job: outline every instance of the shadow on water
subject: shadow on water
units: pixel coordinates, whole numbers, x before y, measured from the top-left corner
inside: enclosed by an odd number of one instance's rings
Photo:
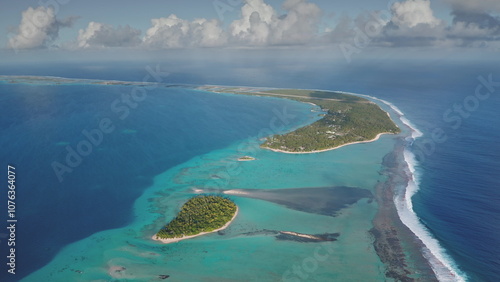
[[[324,215],[333,217],[337,216],[340,210],[358,202],[360,199],[367,198],[370,203],[373,199],[373,195],[370,190],[353,187],[338,186],[336,187],[302,188],[280,189],[265,190],[261,189],[236,189],[227,191],[224,193],[234,196],[258,199],[275,203],[286,207],[290,209],[311,213]]]

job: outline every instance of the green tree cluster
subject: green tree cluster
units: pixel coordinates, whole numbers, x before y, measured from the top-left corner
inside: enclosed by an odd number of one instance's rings
[[[200,195],[190,199],[182,206],[180,211],[175,218],[157,233],[157,237],[162,239],[175,238],[179,238],[186,236],[196,235],[203,232],[210,232],[222,227],[232,219],[237,209],[236,204],[228,198],[222,196],[212,195]]]
[[[326,112],[321,120],[292,132],[282,135],[276,135],[268,138],[262,145],[262,147],[281,150],[291,152],[305,152],[329,149],[346,144],[354,142],[370,140],[374,138],[380,133],[391,133],[395,134],[400,133],[400,130],[387,114],[376,104],[358,96],[335,92],[293,89],[280,89],[255,92],[243,92],[239,89],[230,88],[217,90],[219,92],[249,95],[267,96],[284,98],[304,102],[311,102],[319,106]]]
[[[274,90],[273,93],[282,93],[288,95],[296,95],[302,97],[294,99],[305,102],[313,102],[322,108],[326,113],[323,118],[310,125],[286,134],[269,137],[262,146],[273,149],[277,149],[292,152],[304,152],[328,149],[332,148],[353,142],[370,140],[376,137],[380,133],[389,133],[398,134],[400,130],[386,113],[377,105],[363,98],[339,93],[299,90]],[[306,95],[311,98],[302,98]]]

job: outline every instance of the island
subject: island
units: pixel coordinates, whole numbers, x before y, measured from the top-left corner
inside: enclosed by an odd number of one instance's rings
[[[126,81],[110,80],[88,79],[77,79],[60,77],[50,76],[40,76],[18,75],[0,75],[0,82],[5,82],[11,84],[19,84],[42,85],[65,85],[86,84],[108,86],[128,86],[147,87],[158,86],[159,84],[154,82],[150,82],[144,81],[145,82]],[[164,85],[166,87],[170,87],[165,85]]]
[[[216,232],[227,228],[236,217],[238,213],[238,208],[234,202],[227,197],[215,195],[199,195],[190,199],[182,206],[180,211],[175,218],[151,238],[154,240],[168,244],[210,233]]]
[[[239,158],[238,157],[238,161],[252,161],[256,160],[255,158],[248,156],[244,156]]]
[[[319,90],[285,89],[246,87],[234,87],[210,85],[202,86],[183,86],[189,88],[218,93],[238,94],[284,98],[311,104],[319,107],[312,112],[319,112],[320,120],[291,132],[266,137],[260,148],[285,153],[299,154],[316,153],[336,149],[348,145],[376,141],[382,134],[397,134],[401,132],[397,125],[393,122],[389,114],[372,101],[349,93]],[[61,84],[72,84],[86,82],[91,84],[106,85],[119,85],[144,87],[158,84],[150,82],[136,82],[101,80],[80,80],[55,77],[19,76],[0,76],[0,81],[6,81],[10,83]],[[238,159],[238,161],[254,161],[252,157],[245,156]],[[173,85],[161,84],[165,87],[177,87],[180,85]]]
[[[364,98],[342,92],[290,89],[262,89],[245,87],[241,88],[231,88],[219,86],[205,86],[200,89],[213,92],[265,96],[285,98],[316,105],[321,109],[320,113],[321,119],[311,124],[286,134],[270,136],[266,138],[261,147],[279,152],[299,154],[304,153],[316,153],[336,149],[346,145],[376,141],[382,134],[399,134],[400,130],[387,113],[376,104]]]

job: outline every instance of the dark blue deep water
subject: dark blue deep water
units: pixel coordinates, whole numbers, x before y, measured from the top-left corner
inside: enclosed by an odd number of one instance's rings
[[[282,101],[272,99],[263,101],[257,98],[214,95],[186,95],[182,90],[148,91],[148,97],[122,121],[110,108],[110,104],[129,88],[96,86],[66,87],[15,85],[0,85],[0,101],[2,108],[0,123],[1,163],[12,161],[18,169],[19,222],[19,251],[29,255],[19,262],[25,274],[42,266],[63,246],[101,230],[125,225],[130,220],[132,203],[151,182],[153,176],[196,155],[226,146],[235,141],[255,134],[268,123],[274,107],[282,107]],[[478,76],[500,82],[499,64],[470,62],[452,63],[440,61],[416,62],[389,62],[381,60],[338,67],[334,63],[320,61],[297,69],[293,64],[277,68],[275,62],[269,63],[246,61],[233,68],[238,62],[196,67],[190,70],[176,71],[176,65],[167,63],[162,66],[173,73],[164,82],[175,83],[241,85],[340,90],[371,95],[393,102],[425,134],[414,143],[413,150],[419,157],[420,190],[413,199],[415,211],[463,272],[473,281],[500,281],[500,83],[490,89],[492,94],[481,100],[472,98],[480,82]],[[73,172],[65,174],[63,183],[59,184],[51,166],[52,161],[64,161],[67,143],[74,146],[82,139],[82,129],[93,130],[104,116],[112,119],[116,131],[105,136],[103,141]],[[1,74],[26,74],[106,79],[142,80],[145,71],[142,64],[129,69],[105,67],[93,72],[78,66],[35,67],[28,74],[25,68],[10,66],[0,69]],[[249,67],[243,77],[239,72],[244,64]],[[445,133],[445,137],[433,138],[432,132]],[[454,111],[456,105],[462,105],[464,112]]]
[[[17,273],[16,280],[46,264],[62,247],[99,231],[123,226],[131,221],[133,203],[152,182],[153,177],[195,156],[228,146],[236,141],[257,135],[262,128],[268,128],[275,110],[282,111],[285,106],[288,113],[298,116],[308,107],[300,103],[280,99],[216,94],[175,88],[146,89],[147,95],[143,101],[127,104],[121,100],[123,95],[130,95],[133,87],[85,85],[48,86],[20,84],[0,84],[0,100],[3,107],[0,123],[0,156],[3,165],[2,182],[6,183],[7,164],[15,165],[17,180],[16,217],[18,221],[16,228]],[[111,132],[102,134],[102,139],[95,133],[91,153],[85,145],[80,146],[80,161],[74,155],[67,160],[68,152],[78,151],[80,143],[90,140],[82,131],[95,132],[102,120],[112,121],[105,128]],[[2,234],[5,234],[6,206],[7,191],[2,189]],[[73,170],[61,173],[61,183],[52,166],[55,161]],[[7,245],[2,241],[1,254],[7,254]],[[2,265],[4,270],[6,257],[2,255]],[[6,271],[2,271],[2,277],[6,277]]]
[[[424,66],[411,70],[400,70],[385,71],[382,76],[374,71],[362,83],[363,77],[359,78],[360,85],[365,85],[364,89],[358,90],[390,101],[397,105],[424,134],[423,138],[417,139],[412,148],[419,161],[420,190],[413,198],[414,210],[428,228],[471,281],[499,281],[500,277],[500,110],[500,70],[498,66],[485,64],[481,65],[469,64],[467,65]],[[483,87],[479,91],[481,99],[475,98],[476,89],[483,85],[479,77],[489,80],[490,74],[496,86],[490,89]]]

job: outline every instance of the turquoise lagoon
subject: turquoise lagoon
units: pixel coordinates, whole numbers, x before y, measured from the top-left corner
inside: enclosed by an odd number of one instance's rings
[[[385,268],[373,248],[373,239],[368,231],[373,227],[372,221],[377,211],[377,203],[371,198],[361,198],[355,203],[342,208],[334,217],[292,209],[286,206],[263,200],[231,196],[240,208],[239,216],[225,231],[166,245],[150,240],[151,236],[164,224],[173,218],[184,201],[198,192],[219,192],[235,189],[278,189],[346,186],[365,189],[374,194],[376,185],[386,180],[382,173],[382,158],[393,150],[396,136],[384,135],[376,142],[352,145],[321,153],[300,155],[279,153],[261,149],[257,146],[259,139],[269,133],[269,128],[264,128],[257,135],[235,141],[227,147],[210,151],[192,158],[155,176],[152,185],[146,189],[133,205],[133,217],[128,224],[119,228],[104,230],[65,246],[48,264],[24,278],[24,281],[109,281],[114,280],[147,281],[160,281],[162,275],[168,275],[168,281],[311,281],[379,281],[385,279]],[[280,128],[280,132],[286,132],[310,123],[319,118],[312,105],[279,99],[292,108],[298,116],[289,124]],[[328,242],[300,242],[292,240],[281,240],[271,231],[290,231],[308,234],[338,233],[337,241]],[[215,96],[224,96],[230,99],[260,99],[264,101],[276,101],[272,98],[253,98],[183,89],[184,92]],[[237,162],[242,155],[254,156],[257,160],[248,162]],[[138,128],[127,130],[128,135]]]

